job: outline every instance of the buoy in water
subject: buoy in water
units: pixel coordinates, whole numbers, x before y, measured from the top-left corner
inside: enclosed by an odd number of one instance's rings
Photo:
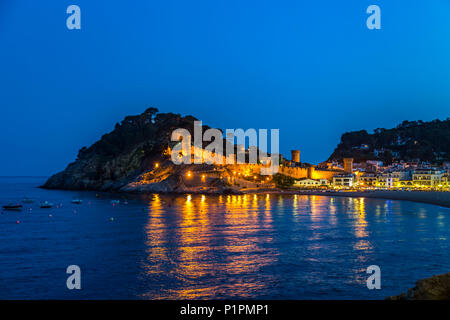
[[[16,224],[20,224],[20,221],[18,220],[17,219]]]
[[[114,219],[112,216],[110,219],[111,222],[115,220]]]

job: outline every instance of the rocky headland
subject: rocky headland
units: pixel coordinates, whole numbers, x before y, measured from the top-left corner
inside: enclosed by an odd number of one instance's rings
[[[238,191],[226,183],[221,177],[224,173],[212,165],[174,165],[170,160],[170,155],[165,153],[170,146],[174,144],[171,140],[172,131],[178,128],[187,129],[192,135],[194,130],[194,123],[197,119],[193,117],[170,113],[160,113],[154,108],[149,108],[142,114],[135,116],[127,116],[122,122],[117,124],[112,132],[104,135],[90,147],[83,147],[79,152],[76,160],[68,165],[66,169],[50,177],[42,187],[49,189],[84,190],[94,190],[112,192],[170,192],[233,193]],[[188,175],[192,175],[192,179],[183,179]],[[203,131],[209,127],[203,126]]]

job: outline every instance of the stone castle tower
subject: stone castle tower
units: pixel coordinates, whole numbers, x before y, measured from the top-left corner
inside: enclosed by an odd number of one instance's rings
[[[345,158],[343,159],[344,163],[344,171],[347,173],[352,173],[353,171],[353,160],[355,159],[351,158]]]

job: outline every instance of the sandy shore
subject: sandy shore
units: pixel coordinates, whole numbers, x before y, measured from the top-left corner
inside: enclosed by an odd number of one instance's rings
[[[406,191],[373,191],[369,192],[315,192],[311,193],[305,192],[301,192],[301,194],[310,194],[328,196],[358,197],[371,198],[375,198],[392,200],[396,200],[411,201],[432,204],[444,207],[450,207],[450,192],[439,192],[429,191],[431,192],[413,191],[410,192]]]
[[[381,199],[411,201],[432,204],[450,208],[450,192],[424,191],[387,191],[349,192],[333,192],[335,191],[328,192],[301,190],[291,190],[285,191],[277,189],[258,190],[254,189],[255,190],[248,190],[244,193],[261,193],[284,194],[295,194],[308,195],[350,197],[378,198]]]

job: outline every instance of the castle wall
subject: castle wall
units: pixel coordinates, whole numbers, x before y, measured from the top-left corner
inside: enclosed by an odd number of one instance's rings
[[[330,181],[331,181],[334,176],[343,173],[340,171],[334,171],[315,169],[312,174],[311,178],[314,179],[326,179]]]
[[[296,179],[307,178],[308,176],[308,170],[307,168],[293,167],[284,167],[284,166],[279,168],[279,173],[292,177]]]
[[[340,171],[322,170],[312,166],[307,168],[293,167],[280,167],[280,173],[286,175],[290,176],[296,179],[308,178],[313,179],[323,179],[332,180],[333,176],[343,173]]]
[[[313,179],[323,179],[332,180],[333,176],[337,175],[342,173],[342,171],[336,170],[328,170],[318,169],[314,166],[306,167],[299,167],[279,166],[279,173],[292,177],[296,179],[308,178]],[[236,177],[241,176],[259,175],[261,171],[261,168],[266,167],[267,169],[267,165],[259,164],[229,164],[225,166],[236,174]],[[192,159],[195,153],[204,160],[213,156],[211,154],[202,149],[197,149],[192,146]],[[293,155],[293,159],[298,161],[297,156],[299,157],[300,152],[297,150],[292,150]],[[347,170],[350,165],[352,159],[348,159],[347,166]],[[223,164],[227,163],[225,155],[223,158]]]

